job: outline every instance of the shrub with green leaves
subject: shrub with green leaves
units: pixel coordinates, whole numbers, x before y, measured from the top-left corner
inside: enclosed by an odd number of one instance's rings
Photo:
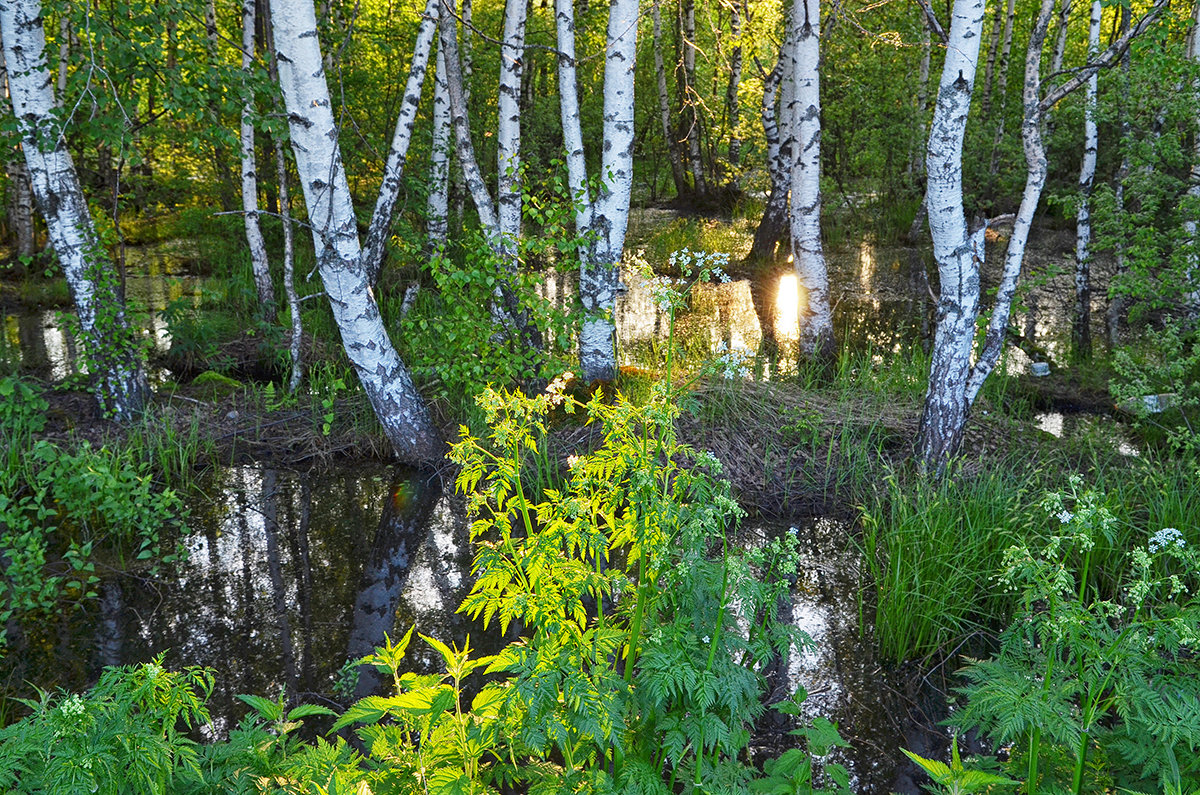
[[[1094,584],[1093,557],[1100,544],[1116,537],[1118,521],[1099,494],[1085,488],[1077,476],[1066,493],[1051,493],[1043,503],[1057,529],[1043,545],[1018,544],[1007,549],[1000,581],[1019,598],[1019,610],[1002,636],[1000,652],[992,659],[976,662],[964,670],[966,707],[951,719],[959,726],[978,729],[998,744],[1016,744],[1014,773],[1025,781],[1026,791],[1097,791],[1108,776],[1126,788],[1177,793],[1200,788],[1200,557],[1185,535],[1195,529],[1161,528],[1128,554],[1119,593],[1104,599]],[[1039,760],[1062,760],[1039,768]]]
[[[38,700],[24,700],[32,715],[0,731],[0,787],[11,793],[53,793],[60,795],[95,793],[101,795],[156,794],[175,792],[176,778],[187,768],[199,775],[197,747],[185,732],[210,720],[204,704],[214,688],[211,672],[194,667],[175,674],[164,670],[159,659],[144,665],[107,669],[95,687],[84,695],[42,693]]]
[[[53,609],[63,599],[79,601],[96,596],[95,554],[103,549],[124,566],[158,559],[162,532],[185,514],[183,503],[174,491],[156,487],[147,462],[136,460],[131,452],[105,447],[95,448],[85,441],[71,449],[33,436],[44,428],[47,403],[29,384],[7,377],[0,380],[0,444],[4,451],[0,464],[0,559],[4,563],[0,586],[0,647],[4,644],[9,619],[27,619]]]

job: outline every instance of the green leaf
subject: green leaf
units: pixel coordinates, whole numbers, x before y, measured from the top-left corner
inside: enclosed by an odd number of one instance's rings
[[[237,698],[248,705],[261,717],[265,720],[274,722],[281,719],[283,714],[283,706],[281,702],[275,701],[261,696],[253,695],[237,695]]]
[[[310,704],[302,704],[287,712],[287,720],[292,721],[315,715],[325,715],[329,716],[336,715],[336,712],[326,707]]]

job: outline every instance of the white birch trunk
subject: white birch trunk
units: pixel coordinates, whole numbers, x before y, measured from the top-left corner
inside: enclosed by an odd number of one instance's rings
[[[458,158],[466,186],[473,200],[487,239],[493,250],[500,251],[499,226],[496,210],[477,162],[469,127],[465,91],[457,40],[457,27],[454,0],[442,0],[442,12],[439,19],[439,43],[444,56],[452,126]]]
[[[636,65],[636,43],[639,0],[614,0],[610,3],[604,78],[603,135],[601,172],[606,177],[594,201],[588,190],[577,94],[574,11],[570,0],[555,0],[559,56],[559,96],[570,189],[575,198],[577,233],[588,236],[589,242],[580,253],[581,267],[579,292],[584,314],[580,326],[580,362],[583,381],[613,380],[617,371],[613,314],[619,283],[619,263],[623,252],[633,175],[632,153],[634,129],[634,72]]]
[[[947,49],[930,134],[927,156],[927,212],[940,280],[940,292],[928,387],[920,428],[919,452],[927,470],[941,472],[960,444],[969,406],[966,393],[979,299],[979,264],[984,259],[983,229],[969,235],[963,204],[962,175],[962,151],[979,54],[984,14],[984,0],[955,0]]]
[[[1007,88],[1015,10],[1015,0],[1008,0],[1004,26],[1003,40],[998,67],[997,78],[995,107],[997,119],[993,140],[991,156],[990,173],[994,175],[999,171],[999,149],[1004,137],[1006,124]]]
[[[242,54],[241,63],[245,94],[240,126],[241,160],[240,174],[244,225],[261,316],[265,319],[273,319],[275,298],[265,241],[261,229],[258,211],[258,186],[257,182],[254,120],[255,108],[252,76],[256,46],[255,42],[256,0],[242,0]]]
[[[738,0],[733,0],[730,7],[731,15],[731,33],[734,43],[731,55],[730,74],[726,95],[727,114],[730,132],[728,155],[729,164],[735,173],[740,160],[741,144],[738,128],[740,124],[740,86],[743,68],[742,29],[743,25],[742,8]]]
[[[1072,0],[1060,0],[1059,13],[1057,24],[1055,43],[1051,60],[1049,72],[1052,76],[1062,71],[1069,28],[1069,20],[1072,7]],[[1089,58],[1094,57],[1095,52],[1091,52]]]
[[[125,422],[141,412],[149,396],[137,334],[127,326],[118,280],[98,239],[59,121],[54,117],[55,97],[46,55],[42,11],[39,0],[0,0],[0,29],[8,75],[10,95],[34,196],[46,221],[48,232],[72,293],[85,345],[90,374],[102,412]]]
[[[288,182],[287,163],[282,141],[276,139],[274,146],[278,187],[278,201],[283,233],[283,266],[285,294],[289,309],[291,324],[291,337],[289,350],[292,366],[288,388],[289,393],[295,394],[303,375],[302,345],[303,331],[300,304],[295,285],[294,233],[290,213],[290,194]]]
[[[689,166],[693,180],[693,188],[696,193],[702,195],[707,194],[707,189],[700,145],[700,132],[701,118],[699,108],[700,99],[696,86],[695,67],[696,55],[695,0],[682,0],[682,51],[683,67],[682,74],[684,83],[682,97],[689,125],[686,138],[688,145]]]
[[[683,195],[687,189],[678,142],[672,128],[669,97],[662,48],[661,0],[654,0],[652,7],[652,20],[653,52],[657,81],[659,115],[677,196]]]
[[[500,250],[509,270],[516,272],[522,213],[520,145],[521,139],[520,99],[522,79],[527,0],[506,0],[505,9],[504,36],[500,54],[500,74],[498,88],[497,167],[498,178],[497,203],[497,216]]]
[[[1073,343],[1074,355],[1081,359],[1091,358],[1090,314],[1091,300],[1091,286],[1090,281],[1091,199],[1098,152],[1098,132],[1096,118],[1098,95],[1098,74],[1093,74],[1087,84],[1085,99],[1084,148],[1079,180],[1080,203],[1077,215],[1076,242],[1075,301],[1073,324]],[[1092,0],[1089,29],[1088,61],[1094,59],[1098,53],[1102,10],[1100,0]]]
[[[1054,0],[1042,0],[1040,11],[1030,35],[1026,56],[1023,102],[1022,140],[1027,170],[1026,182],[1007,248],[1001,279],[982,348],[971,371],[967,392],[968,407],[974,402],[984,382],[998,362],[1007,338],[1012,304],[1016,291],[1032,221],[1047,177],[1047,164],[1041,132],[1044,110],[1041,105],[1041,65],[1043,48],[1054,8]]]
[[[439,0],[427,0],[421,23],[419,27],[403,96],[384,168],[382,182],[364,244],[363,262],[371,284],[377,280],[385,254],[395,206],[403,184],[403,172],[420,102],[430,54],[437,28],[439,16]]]
[[[433,108],[432,149],[430,163],[430,187],[427,199],[427,238],[430,251],[441,251],[447,242],[449,206],[450,125],[451,121],[448,88],[446,83],[444,50],[438,45]]]
[[[919,126],[909,165],[910,174],[919,176],[923,174],[924,168],[923,156],[924,144],[927,139],[927,108],[932,46],[930,24],[922,24],[922,55],[918,69],[918,82],[917,109]]]
[[[318,268],[347,353],[380,422],[399,457],[412,461],[429,461],[441,456],[441,443],[425,405],[387,335],[363,265],[354,212],[341,154],[317,33],[317,23],[312,0],[274,0],[272,10],[280,83],[288,114],[291,137],[313,235]]]
[[[7,209],[8,219],[12,229],[15,246],[14,250],[19,260],[33,257],[36,253],[33,207],[34,201],[27,168],[24,157],[18,145],[15,149],[13,158],[5,163],[5,174],[8,180],[7,193],[8,205]],[[0,46],[0,91],[3,91],[5,104],[11,104],[11,97],[8,87],[7,67],[3,55],[3,48]]]
[[[820,234],[821,199],[820,192],[820,142],[821,132],[819,66],[820,50],[820,0],[797,0],[792,7],[795,47],[793,59],[794,99],[792,121],[795,137],[793,152],[791,190],[791,225],[794,265],[804,304],[800,332],[800,348],[802,355],[811,358],[832,358],[835,354],[827,272]]]

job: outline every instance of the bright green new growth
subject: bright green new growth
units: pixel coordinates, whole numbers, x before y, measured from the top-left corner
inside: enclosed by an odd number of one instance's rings
[[[465,437],[451,453],[462,468],[457,485],[469,494],[477,582],[460,609],[506,631],[510,625],[523,627],[522,636],[491,661],[488,671],[505,673],[504,683],[485,687],[487,703],[495,707],[511,760],[541,760],[504,767],[504,776],[588,791],[658,791],[689,780],[696,787],[745,785],[754,774],[740,758],[762,706],[763,681],[755,669],[805,638],[775,620],[775,609],[796,562],[794,547],[780,544],[745,553],[729,546],[725,537],[742,513],[719,475],[719,461],[677,442],[673,423],[679,412],[665,384],[656,384],[645,407],[634,406],[620,395],[609,405],[598,396],[585,405],[565,393],[565,378],[534,398],[489,390],[479,400],[491,429],[486,440]],[[587,414],[589,422],[604,423],[604,440],[592,454],[568,459],[568,483],[537,493],[529,487],[526,460],[544,451],[547,419],[552,411]],[[564,765],[545,768],[545,762],[559,757]]]
[[[940,761],[924,758],[903,748],[903,753],[924,770],[938,787],[936,791],[949,795],[970,795],[971,793],[984,792],[1001,785],[1014,785],[1020,782],[996,774],[965,768],[958,749],[957,736],[953,736],[951,746],[951,764],[947,765]]]

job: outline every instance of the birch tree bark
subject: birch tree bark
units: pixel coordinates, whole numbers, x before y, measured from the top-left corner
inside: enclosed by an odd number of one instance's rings
[[[682,86],[680,92],[684,115],[688,126],[686,137],[688,148],[688,160],[693,182],[693,190],[701,196],[708,194],[700,145],[700,135],[701,117],[699,109],[700,98],[696,86],[695,70],[696,52],[695,0],[682,0],[681,11]]]
[[[983,342],[973,365],[971,359],[979,307],[980,268],[984,257],[983,241],[986,225],[968,235],[962,207],[961,150],[978,47],[978,28],[966,25],[968,18],[975,26],[982,23],[982,0],[955,0],[955,26],[959,26],[959,6],[964,6],[963,32],[956,37],[953,28],[929,148],[929,215],[941,280],[937,328],[931,362],[930,381],[921,421],[920,448],[925,470],[941,474],[959,448],[969,411],[987,377],[994,370],[1009,334],[1009,320],[1032,221],[1046,179],[1047,167],[1041,132],[1043,115],[1070,92],[1082,87],[1098,69],[1113,64],[1134,37],[1144,31],[1164,9],[1168,0],[1157,0],[1137,26],[1043,97],[1040,70],[1046,34],[1054,11],[1054,0],[1043,0],[1028,43],[1024,83],[1022,136],[1027,172],[1021,203],[1014,221],[995,302]]]
[[[242,41],[241,64],[244,96],[240,127],[241,153],[240,171],[244,227],[251,260],[252,271],[259,303],[260,316],[264,319],[273,319],[275,298],[265,241],[261,229],[258,211],[258,189],[256,169],[255,130],[254,125],[255,105],[253,73],[256,48],[255,34],[256,18],[256,0],[242,0]]]
[[[618,267],[623,251],[633,179],[634,101],[634,78],[639,0],[614,0],[610,2],[604,75],[603,132],[601,172],[605,179],[594,198],[589,188],[581,128],[576,72],[575,24],[572,0],[555,0],[556,22],[559,55],[558,70],[560,106],[569,185],[576,204],[576,232],[587,240],[579,253],[581,264],[579,293],[584,313],[580,326],[580,351],[581,377],[586,381],[614,379],[617,369],[613,312],[619,284]]]
[[[1125,182],[1130,172],[1128,145],[1130,130],[1129,101],[1131,78],[1131,58],[1127,49],[1121,60],[1121,73],[1120,91],[1117,103],[1117,122],[1120,138],[1121,160],[1114,178],[1114,207],[1117,217],[1123,216],[1125,209]],[[1120,345],[1120,325],[1125,312],[1126,297],[1120,294],[1110,294],[1105,316],[1109,349],[1113,350]],[[1118,239],[1114,248],[1115,278],[1119,279],[1127,272],[1128,266],[1124,240]],[[1122,5],[1119,15],[1122,36],[1128,31],[1131,20],[1131,9]]]
[[[741,145],[738,129],[740,122],[740,106],[739,97],[743,66],[743,49],[742,45],[743,9],[741,5],[742,0],[733,0],[730,4],[730,30],[733,41],[730,63],[730,74],[726,92],[726,105],[730,136],[728,151],[729,166],[736,171],[740,161]]]
[[[521,68],[524,46],[525,0],[506,0],[505,43],[502,48],[498,130],[499,201],[494,204],[477,161],[469,127],[453,0],[444,0],[440,24],[440,48],[443,53],[451,121],[459,163],[489,245],[498,257],[504,276],[495,287],[492,314],[502,337],[518,341],[531,353],[541,352],[542,341],[540,332],[511,285],[519,267],[518,248],[522,199],[519,174]]]
[[[791,178],[790,153],[783,154],[776,114],[776,103],[783,71],[783,51],[772,71],[763,77],[764,87],[761,109],[761,118],[767,150],[767,162],[771,183],[771,187],[763,214],[755,231],[750,251],[744,261],[750,273],[750,288],[752,301],[761,330],[763,352],[770,358],[778,352],[775,328],[775,301],[777,292],[776,253],[779,241],[783,239],[789,228],[788,200]]]
[[[1085,97],[1084,148],[1079,180],[1080,203],[1077,215],[1075,285],[1075,302],[1072,333],[1073,351],[1077,359],[1090,359],[1092,351],[1090,324],[1091,288],[1090,278],[1091,198],[1098,151],[1098,132],[1096,118],[1098,95],[1098,74],[1093,74],[1087,84]],[[1101,19],[1101,0],[1092,0],[1090,15],[1088,53],[1088,61],[1098,56]]]
[[[375,284],[384,259],[395,206],[402,187],[404,169],[422,93],[430,53],[437,30],[439,15],[439,0],[427,0],[414,47],[414,51],[402,101],[385,164],[381,186],[364,243],[362,260],[370,283]]]
[[[677,197],[685,195],[689,190],[684,173],[679,145],[671,120],[670,100],[668,90],[662,50],[661,0],[653,0],[652,11],[652,19],[653,53],[657,79],[659,115]]]
[[[347,353],[390,443],[402,460],[427,461],[440,457],[442,445],[427,409],[388,336],[369,285],[344,166],[318,39],[315,10],[311,0],[275,0],[271,8],[278,59],[280,84],[287,109],[293,150],[308,210],[319,271]],[[413,57],[428,57],[428,50]]]
[[[427,200],[427,238],[429,251],[440,251],[445,245],[447,240],[449,213],[450,125],[451,121],[448,89],[446,81],[444,50],[439,44],[437,54],[432,117],[432,139],[430,163],[430,188]]]
[[[927,155],[927,212],[940,280],[937,319],[926,398],[920,424],[919,450],[926,469],[940,473],[959,446],[969,407],[965,393],[979,301],[979,264],[984,258],[984,228],[969,234],[963,203],[962,176],[962,151],[978,60],[984,13],[984,0],[955,0],[944,65],[931,127]]]
[[[792,7],[795,48],[793,58],[794,95],[791,116],[794,135],[791,188],[791,231],[795,270],[804,303],[800,332],[800,349],[803,356],[830,360],[835,354],[827,272],[820,232],[821,199],[820,190],[820,144],[821,132],[819,66],[820,52],[820,0],[797,0]]]
[[[59,121],[55,115],[55,97],[46,55],[42,11],[39,0],[0,0],[0,29],[12,103],[34,197],[46,222],[48,233],[70,287],[86,350],[89,373],[102,412],[126,422],[141,412],[149,396],[137,335],[127,324],[118,279],[98,239]]]
[[[18,274],[23,274],[23,266],[20,262],[36,255],[35,226],[33,210],[34,200],[27,167],[19,147],[16,147],[12,158],[5,163],[5,174],[8,180],[7,199],[7,217],[11,227],[15,253],[18,259]],[[11,104],[11,96],[8,86],[7,66],[3,56],[3,48],[0,48],[0,88],[3,92],[5,104]]]
[[[1014,19],[1015,15],[1015,0],[1008,0],[1004,26],[1003,39],[998,67],[996,89],[995,87],[997,121],[993,139],[990,169],[992,175],[998,174],[999,164],[999,148],[1004,138],[1006,123],[1005,112],[1007,104],[1007,82],[1009,69]]]

